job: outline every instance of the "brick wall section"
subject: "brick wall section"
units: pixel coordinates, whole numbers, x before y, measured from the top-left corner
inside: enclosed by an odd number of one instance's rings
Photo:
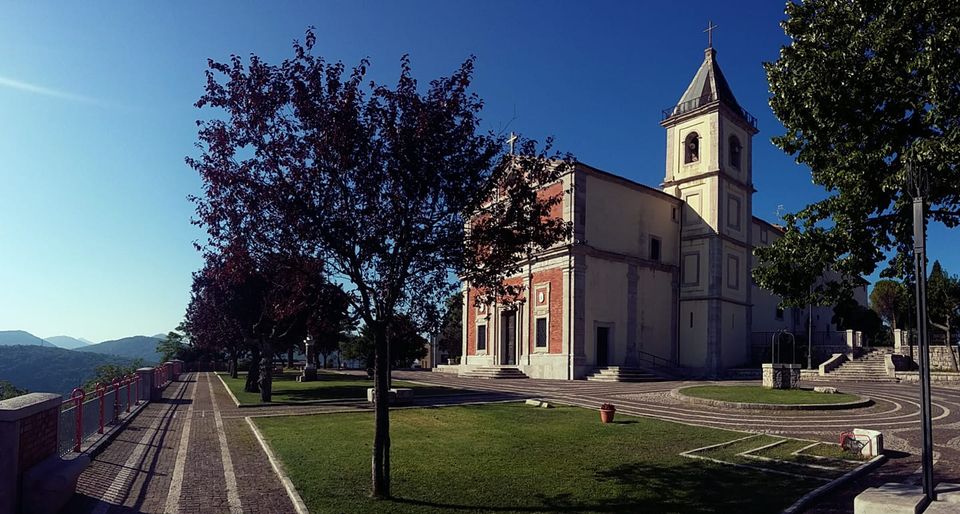
[[[556,218],[562,218],[563,214],[563,205],[566,198],[562,196],[563,190],[563,182],[558,182],[540,190],[538,193],[538,199],[547,199],[557,195],[561,195],[561,201],[551,207],[550,216]]]
[[[20,421],[19,462],[19,469],[23,472],[31,468],[36,464],[57,452],[57,441],[59,426],[59,408],[53,408],[28,416]]]
[[[535,352],[536,335],[535,310],[537,300],[535,292],[538,284],[550,283],[548,304],[549,304],[548,353],[562,353],[563,299],[563,268],[555,268],[534,273],[532,279],[533,290],[530,296],[534,305],[528,312],[530,316],[529,323],[528,350],[531,354]]]
[[[562,352],[562,271],[560,268],[534,273],[533,284],[551,282],[550,305],[549,353],[558,353]],[[467,295],[467,300],[465,306],[467,310],[467,328],[466,332],[467,342],[466,355],[477,355],[476,345],[477,329],[477,316],[486,316],[490,314],[490,306],[485,313],[479,313],[475,305],[476,292],[474,288],[469,288]],[[542,199],[561,194],[561,201],[552,207],[550,213],[551,217],[562,218],[563,214],[563,205],[567,198],[563,194],[563,181],[545,187],[538,192],[538,197]],[[491,323],[488,319],[486,340],[487,344],[486,354],[492,354],[492,342],[497,339],[491,332]],[[529,351],[533,352],[534,338],[534,318],[530,317],[528,324],[531,328],[527,340]],[[525,284],[525,278],[513,278],[505,281],[506,284]],[[522,312],[531,313],[529,306],[523,305]],[[532,298],[531,293],[527,292],[528,298]]]
[[[476,330],[477,310],[474,304],[476,296],[475,289],[473,288],[469,288],[467,294],[467,299],[464,308],[467,309],[467,328],[466,332],[467,342],[466,355],[476,355]]]

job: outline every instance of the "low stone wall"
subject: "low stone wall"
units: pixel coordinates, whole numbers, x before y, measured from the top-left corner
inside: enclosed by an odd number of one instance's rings
[[[437,365],[432,368],[433,373],[434,372],[457,374],[459,373],[461,369],[460,365]]]
[[[938,385],[956,386],[960,386],[960,373],[948,372],[931,372],[931,383]],[[902,383],[919,383],[919,371],[897,371],[896,376]]]
[[[956,347],[949,348],[945,346],[930,346],[929,349],[931,369],[946,370],[952,369],[953,365],[953,361],[950,356],[951,350],[954,355],[960,361]],[[913,346],[913,353],[911,357],[910,346],[903,345],[896,348],[896,352],[900,355],[908,359],[912,357],[915,367],[919,360],[919,350],[917,346]]]

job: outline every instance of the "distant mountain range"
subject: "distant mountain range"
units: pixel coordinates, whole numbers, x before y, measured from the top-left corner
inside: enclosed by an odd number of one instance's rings
[[[54,344],[31,334],[25,331],[17,330],[10,331],[0,331],[0,346],[15,345],[30,345],[54,347]]]
[[[91,343],[81,338],[75,338],[68,336],[54,336],[43,338],[47,341],[54,344],[55,346],[66,349],[72,349],[85,347],[94,343]]]
[[[159,362],[160,356],[156,351],[156,346],[158,342],[164,339],[167,335],[145,336],[134,336],[97,343],[93,343],[85,339],[66,336],[55,336],[44,339],[22,330],[14,330],[10,331],[0,331],[0,346],[18,345],[55,347],[83,352],[87,352],[112,355],[129,359],[142,359],[147,366]]]
[[[76,351],[113,355],[130,359],[142,359],[146,365],[150,365],[158,363],[161,357],[156,351],[156,347],[161,338],[148,336],[134,336],[75,348]]]
[[[0,345],[0,380],[6,380],[21,389],[26,389],[32,392],[50,392],[67,396],[73,388],[83,384],[96,376],[96,368],[101,365],[110,364],[122,366],[129,366],[133,364],[132,360],[109,355],[89,352],[79,352],[46,345],[34,344],[30,345]]]

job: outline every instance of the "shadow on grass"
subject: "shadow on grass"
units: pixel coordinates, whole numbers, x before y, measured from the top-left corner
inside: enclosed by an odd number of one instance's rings
[[[289,387],[285,384],[300,384],[296,381],[297,373],[285,373],[281,375],[274,376],[272,394],[277,401],[304,402],[319,400],[346,399],[366,399],[367,389],[373,387],[374,381],[361,376],[319,372],[316,381],[310,382],[311,386],[306,388],[298,386]],[[475,394],[480,391],[450,388],[438,386],[422,386],[418,384],[408,384],[399,379],[394,381],[397,387],[412,387],[416,398],[424,397]]]
[[[821,484],[813,482],[774,476],[755,471],[691,462],[678,465],[637,463],[620,465],[598,471],[594,475],[597,485],[613,483],[619,487],[615,496],[603,498],[584,498],[592,488],[590,483],[581,483],[576,493],[564,492],[553,494],[532,493],[526,496],[532,501],[525,505],[511,505],[507,503],[476,501],[449,502],[401,497],[394,497],[387,502],[445,511],[530,512],[717,512],[758,513],[777,512],[785,508],[802,495]]]

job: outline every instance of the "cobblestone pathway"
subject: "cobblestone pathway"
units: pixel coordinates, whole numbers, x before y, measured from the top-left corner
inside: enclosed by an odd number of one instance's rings
[[[80,478],[76,494],[64,512],[114,513],[135,512],[160,513],[212,513],[227,512],[280,513],[293,512],[293,507],[261,448],[241,416],[224,414],[237,410],[220,383],[211,373],[190,373],[166,387],[162,400],[150,404],[97,456]]]
[[[366,401],[348,400],[318,404],[238,408],[214,374],[189,374],[166,388],[164,400],[150,405],[100,454],[82,476],[69,512],[290,512],[294,509],[244,418],[372,410]],[[619,412],[691,424],[836,442],[841,431],[867,427],[883,431],[890,461],[874,472],[825,498],[807,512],[830,513],[852,513],[853,497],[865,488],[892,481],[919,481],[919,389],[917,385],[836,383],[841,390],[870,397],[876,403],[871,407],[846,411],[798,411],[786,412],[727,410],[683,403],[670,396],[670,391],[689,382],[605,383],[578,381],[466,379],[447,374],[397,371],[394,378],[463,389],[463,394],[416,399],[415,406],[515,400],[533,397],[592,408],[604,402],[616,403]],[[960,482],[960,389],[934,387],[936,481]]]

